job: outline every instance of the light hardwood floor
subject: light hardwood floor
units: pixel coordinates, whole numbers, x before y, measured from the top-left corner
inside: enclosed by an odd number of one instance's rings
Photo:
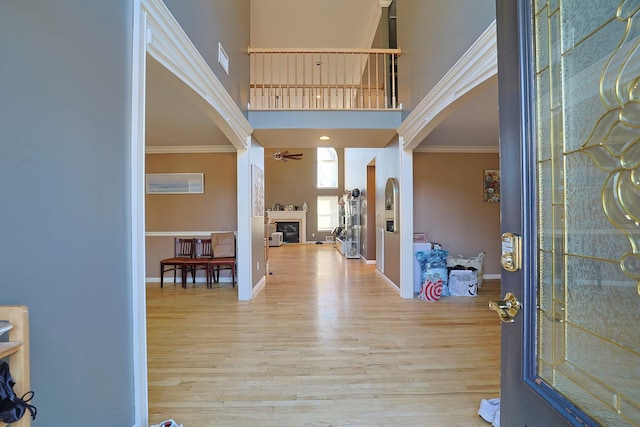
[[[227,284],[207,290],[203,283],[183,289],[168,282],[162,290],[156,282],[147,286],[149,404],[152,424],[171,417],[186,427],[227,426],[490,426],[476,414],[481,398],[498,397],[499,391],[500,327],[498,317],[487,308],[489,299],[498,299],[499,281],[485,281],[476,298],[451,297],[432,303],[415,300],[403,300],[375,270],[375,266],[342,258],[330,244],[318,245],[289,245],[270,249],[269,275],[266,286],[252,302],[238,302],[236,291]]]

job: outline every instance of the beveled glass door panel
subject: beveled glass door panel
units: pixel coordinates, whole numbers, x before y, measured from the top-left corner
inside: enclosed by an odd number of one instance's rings
[[[607,426],[640,426],[640,82],[640,1],[582,0],[535,1],[534,20],[535,126],[538,198],[538,306],[537,375],[563,395],[596,421]]]

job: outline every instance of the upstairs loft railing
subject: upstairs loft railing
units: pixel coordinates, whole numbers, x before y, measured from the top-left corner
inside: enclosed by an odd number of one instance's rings
[[[396,93],[397,81],[397,60],[401,49],[282,49],[249,48],[250,60],[250,110],[312,110],[395,109],[399,106]]]

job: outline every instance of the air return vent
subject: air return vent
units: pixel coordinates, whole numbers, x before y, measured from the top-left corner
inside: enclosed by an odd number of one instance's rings
[[[146,174],[146,194],[199,194],[204,193],[204,173],[168,173],[166,174]]]

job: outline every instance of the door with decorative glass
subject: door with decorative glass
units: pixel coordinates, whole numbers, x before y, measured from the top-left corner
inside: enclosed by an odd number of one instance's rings
[[[498,67],[500,98],[501,201],[502,230],[522,238],[503,239],[503,291],[515,296],[492,304],[504,321],[502,329],[501,426],[558,426],[567,425],[640,426],[640,0],[497,0]]]

